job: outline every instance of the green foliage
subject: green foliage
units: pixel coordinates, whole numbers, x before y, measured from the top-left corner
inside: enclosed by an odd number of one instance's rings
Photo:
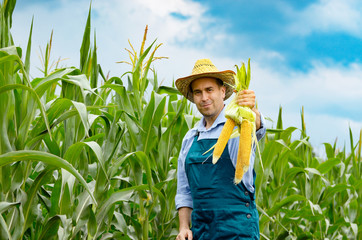
[[[4,0],[0,7],[0,159],[0,239],[174,239],[178,228],[178,221],[175,206],[177,159],[183,136],[196,122],[189,105],[173,86],[159,86],[156,71],[151,69],[151,62],[161,58],[154,55],[160,44],[153,43],[145,47],[147,29],[138,54],[131,44],[130,59],[131,70],[119,77],[106,78],[97,60],[96,40],[91,44],[90,8],[80,50],[80,67],[58,68],[58,64],[50,65],[51,36],[43,55],[42,77],[29,79],[31,39],[33,23],[31,23],[28,44],[24,62],[21,48],[14,46],[10,31],[15,0]],[[262,238],[271,239],[355,239],[361,235],[362,218],[361,214],[361,137],[356,145],[351,138],[350,155],[346,154],[347,150],[337,151],[335,144],[325,143],[326,160],[316,157],[306,135],[303,111],[302,118],[301,138],[293,141],[292,134],[299,129],[295,127],[283,129],[281,108],[276,129],[269,129],[267,135],[261,144],[262,156],[256,163],[257,178],[256,192]]]
[[[174,198],[176,191],[176,163],[181,144],[182,137],[196,121],[185,99],[178,97],[179,92],[172,87],[158,85],[156,72],[150,79],[149,73],[156,49],[160,46],[153,43],[146,49],[144,37],[140,53],[133,56],[131,60],[134,64],[131,71],[122,76],[129,84],[125,85],[120,77],[105,78],[97,61],[96,46],[91,47],[90,34],[90,10],[80,51],[80,69],[72,67],[62,68],[50,64],[52,36],[44,51],[42,72],[44,77],[29,79],[32,26],[30,31],[25,63],[21,59],[22,50],[12,45],[10,30],[12,8],[12,1],[6,1],[1,5],[2,23],[0,58],[0,105],[2,112],[0,123],[1,128],[0,149],[0,239],[111,239],[166,239],[173,238],[176,233],[177,222]]]
[[[306,134],[303,111],[301,115],[302,123],[300,139],[293,140],[292,134],[298,129],[294,127],[283,129],[282,116],[282,110],[280,107],[277,129],[270,129],[261,145],[262,151],[263,170],[260,165],[260,157],[256,167],[257,177],[256,183],[257,193],[256,201],[260,215],[260,230],[264,239],[357,239],[361,234],[361,218],[360,214],[362,206],[361,191],[361,164],[360,151],[355,150],[361,143],[361,138],[358,145],[351,144],[351,155],[346,155],[346,149],[339,151],[328,143],[324,144],[327,157],[323,159],[315,156]]]

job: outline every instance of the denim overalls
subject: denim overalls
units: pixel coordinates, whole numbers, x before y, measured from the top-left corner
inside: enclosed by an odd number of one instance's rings
[[[235,170],[230,158],[227,145],[216,165],[212,164],[212,157],[209,153],[202,155],[216,143],[217,139],[206,139],[198,140],[198,136],[195,136],[193,143],[187,155],[185,162],[185,169],[191,191],[193,202],[193,209],[191,219],[193,236],[195,240],[205,240],[220,239],[224,240],[241,239],[259,239],[259,218],[254,199],[254,194],[248,191],[242,182],[236,186],[233,181]],[[255,181],[255,171],[254,173],[254,183]]]

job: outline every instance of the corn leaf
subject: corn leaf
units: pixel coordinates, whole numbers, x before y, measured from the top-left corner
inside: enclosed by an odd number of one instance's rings
[[[19,161],[40,161],[50,165],[53,166],[65,169],[66,170],[76,177],[85,188],[88,192],[92,198],[95,204],[96,204],[96,202],[90,189],[87,183],[77,171],[77,170],[72,167],[68,162],[61,158],[57,156],[45,152],[35,151],[31,151],[23,150],[21,151],[16,151],[7,153],[0,155],[0,167],[1,167],[8,164]]]

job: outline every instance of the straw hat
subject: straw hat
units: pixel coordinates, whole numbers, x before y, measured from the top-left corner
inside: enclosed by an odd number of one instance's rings
[[[208,77],[220,79],[224,84],[225,88],[226,86],[225,98],[224,100],[228,99],[233,93],[233,89],[231,86],[235,86],[235,82],[234,78],[235,72],[229,70],[223,71],[219,71],[212,62],[208,59],[201,59],[197,60],[190,76],[185,77],[177,79],[175,83],[178,89],[186,98],[194,103],[192,93],[190,87],[191,82],[199,78]]]

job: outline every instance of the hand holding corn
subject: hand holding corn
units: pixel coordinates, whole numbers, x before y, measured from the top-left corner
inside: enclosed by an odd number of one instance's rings
[[[239,106],[248,107],[256,114],[255,123],[256,130],[258,130],[259,129],[261,124],[260,117],[260,112],[255,108],[256,102],[256,98],[255,93],[253,90],[247,89],[248,90],[244,90],[237,92],[237,95],[235,96],[236,100],[235,99],[236,102]]]
[[[242,90],[238,92],[234,91],[236,92],[235,101],[239,106],[248,107],[252,109],[254,108],[255,104],[255,94],[253,90],[245,89],[247,90]]]
[[[256,115],[252,109],[255,105],[255,95],[253,91],[248,89],[250,81],[250,58],[248,64],[248,71],[246,72],[245,64],[243,62],[241,68],[236,67],[237,69],[235,80],[236,87],[235,85],[236,94],[233,100],[228,105],[225,110],[225,115],[227,119],[215,147],[213,154],[213,163],[216,164],[222,153],[232,133],[235,126],[237,126],[240,134],[238,153],[234,182],[235,184],[239,184],[244,174],[248,169],[250,164],[251,148],[253,139],[256,141],[255,133],[256,129],[255,123]]]

